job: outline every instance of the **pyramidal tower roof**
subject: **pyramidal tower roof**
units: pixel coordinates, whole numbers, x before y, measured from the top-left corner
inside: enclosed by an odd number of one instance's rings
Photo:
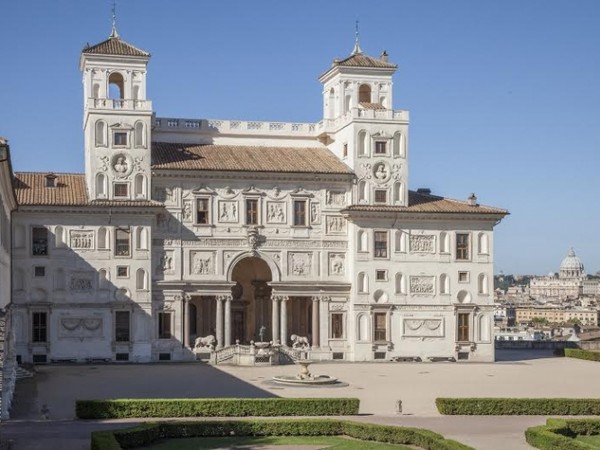
[[[97,44],[90,46],[88,43],[81,53],[85,54],[98,54],[124,56],[145,57],[149,57],[150,53],[136,47],[122,40],[117,30],[116,23],[116,16],[115,7],[113,4],[113,12],[112,29],[108,39]]]

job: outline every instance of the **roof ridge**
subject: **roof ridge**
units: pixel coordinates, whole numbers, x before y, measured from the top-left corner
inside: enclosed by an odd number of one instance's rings
[[[31,174],[32,175],[47,175],[51,174],[58,175],[78,175],[85,176],[85,172],[59,172],[49,171],[45,172],[37,171],[18,171],[13,173],[15,176],[20,174],[25,175]]]

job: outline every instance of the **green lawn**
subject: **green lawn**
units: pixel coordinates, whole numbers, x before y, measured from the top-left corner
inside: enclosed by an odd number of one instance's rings
[[[362,441],[349,438],[334,436],[270,436],[268,437],[237,437],[215,438],[192,438],[165,440],[142,448],[154,450],[200,450],[222,448],[230,448],[242,446],[277,445],[283,446],[292,445],[320,445],[324,448],[339,450],[361,450],[366,448],[373,449],[402,449],[409,450],[415,448],[398,445]]]
[[[584,442],[590,445],[592,445],[598,448],[600,448],[600,435],[581,435],[576,437],[576,440]]]

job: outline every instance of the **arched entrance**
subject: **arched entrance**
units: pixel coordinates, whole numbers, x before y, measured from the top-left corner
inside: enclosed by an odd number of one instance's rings
[[[232,281],[237,283],[232,289],[231,322],[232,342],[238,340],[242,343],[247,343],[252,340],[261,341],[260,332],[264,326],[263,340],[272,340],[272,322],[271,317],[272,311],[271,288],[267,283],[273,280],[271,270],[266,262],[258,257],[248,257],[239,261],[232,270]]]

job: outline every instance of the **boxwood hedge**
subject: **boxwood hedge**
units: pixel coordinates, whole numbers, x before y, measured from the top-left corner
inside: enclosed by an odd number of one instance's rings
[[[526,440],[530,445],[543,450],[587,450],[597,448],[596,446],[582,441],[578,441],[573,438],[579,435],[595,435],[600,434],[600,419],[591,419],[575,420],[569,419],[565,420],[553,419],[548,419],[546,425],[528,428],[525,432]]]
[[[170,422],[148,423],[128,429],[111,431],[92,432],[92,450],[116,450],[132,448],[148,445],[159,439],[169,439],[193,437],[260,436],[307,436],[342,435],[363,440],[397,444],[412,445],[429,450],[473,450],[472,448],[453,440],[449,440],[434,432],[422,429],[379,425],[331,419],[275,419],[269,420],[260,419],[251,421],[243,420],[179,422],[181,421]]]
[[[594,361],[600,361],[600,352],[594,352],[586,350],[566,348],[564,350],[564,356],[574,358],[587,360]]]
[[[439,412],[448,415],[600,415],[600,399],[541,398],[436,398],[436,405]]]
[[[203,398],[199,399],[126,399],[104,400],[76,400],[76,416],[81,419],[147,418],[196,417],[232,417],[255,416],[325,416],[356,415],[359,411],[359,399],[355,398],[272,398],[244,399],[232,398],[212,399]]]

